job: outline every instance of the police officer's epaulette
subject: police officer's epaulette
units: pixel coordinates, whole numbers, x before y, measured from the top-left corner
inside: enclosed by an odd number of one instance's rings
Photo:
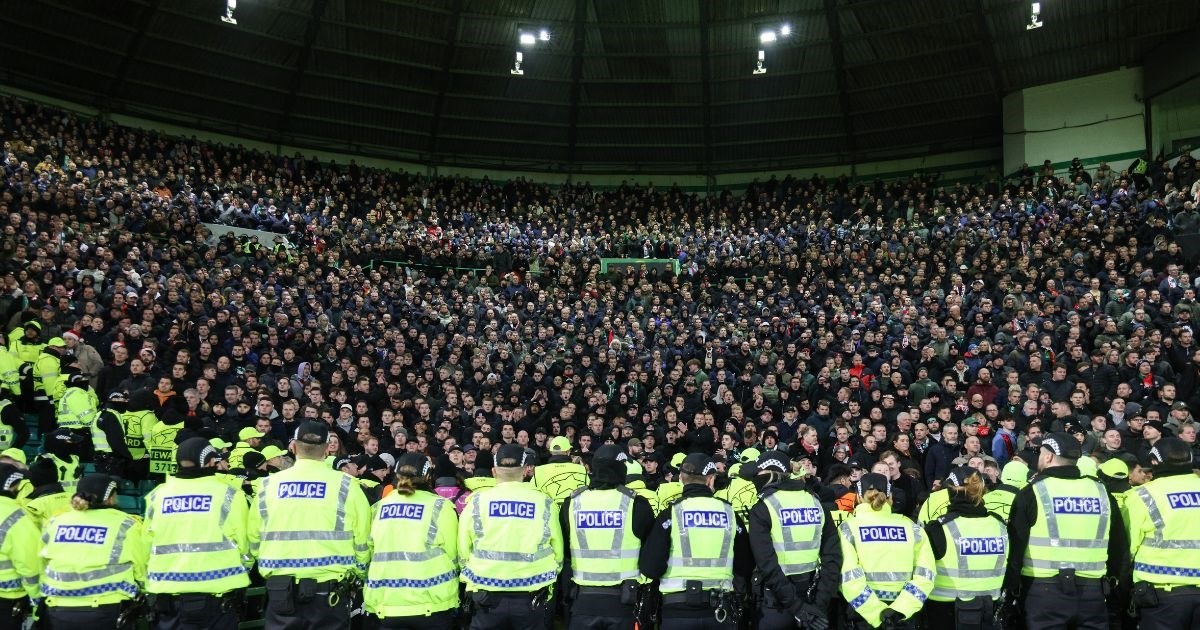
[[[569,496],[570,499],[573,499],[579,495],[583,492],[589,489],[587,486],[580,486],[571,492]]]
[[[945,525],[951,522],[956,519],[961,515],[956,512],[947,512],[933,521],[941,525]]]
[[[768,486],[757,493],[757,499],[761,501],[762,500],[778,491],[778,486]]]

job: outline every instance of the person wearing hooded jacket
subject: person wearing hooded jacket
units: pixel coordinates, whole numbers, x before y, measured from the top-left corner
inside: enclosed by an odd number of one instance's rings
[[[639,552],[654,519],[653,509],[647,500],[624,485],[627,456],[620,447],[611,444],[600,447],[593,456],[588,486],[576,489],[564,502],[559,516],[564,539],[563,583],[568,584],[569,628],[594,630],[627,628],[633,625],[639,584],[638,561]]]
[[[759,491],[759,499],[749,511],[750,544],[761,581],[762,590],[755,621],[757,627],[763,630],[795,628],[798,622],[801,627],[822,630],[828,626],[829,606],[837,590],[842,559],[840,543],[833,520],[803,479],[792,479],[788,474],[790,464],[785,453],[778,451],[766,451],[750,466],[751,481]]]
[[[947,513],[924,527],[936,564],[936,578],[925,609],[925,622],[930,628],[954,627],[960,630],[993,630],[993,612],[1001,593],[1008,550],[1008,535],[1005,522],[997,515],[989,512],[984,502],[986,486],[981,473],[965,466],[952,470],[945,480],[950,494],[950,503]]]
[[[16,499],[18,487],[25,478],[25,473],[14,464],[2,463],[0,467],[0,568],[0,605],[0,628],[18,628],[23,620],[14,614],[19,604],[28,600],[31,609],[40,596],[38,587],[42,571],[42,564],[39,554],[41,543],[39,536],[41,530],[34,518],[28,515]]]

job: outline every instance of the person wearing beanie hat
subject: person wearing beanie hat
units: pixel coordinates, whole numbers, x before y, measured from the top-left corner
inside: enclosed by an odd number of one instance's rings
[[[144,524],[148,546],[155,550],[149,560],[146,591],[156,595],[157,622],[163,627],[188,627],[199,625],[216,630],[235,630],[238,623],[236,609],[226,603],[238,600],[249,583],[248,568],[242,560],[250,554],[246,523],[248,506],[241,494],[215,477],[223,455],[204,438],[192,437],[182,441],[174,451],[176,472],[149,494]]]
[[[1007,523],[1012,502],[1019,490],[1028,484],[1029,468],[1021,458],[1012,458],[1001,470],[999,483],[984,495],[984,503],[988,511],[1000,517]]]
[[[1128,551],[1126,531],[1119,506],[1099,480],[1082,475],[1077,462],[1082,455],[1079,440],[1068,433],[1054,432],[1042,437],[1036,458],[1037,475],[1026,488],[1019,491],[1012,502],[1009,519],[1010,548],[1005,584],[1010,593],[1037,594],[1024,600],[1025,619],[1029,627],[1107,627],[1109,615],[1101,582],[1105,576],[1119,576]]]
[[[576,587],[569,607],[572,627],[630,627],[634,626],[638,581],[638,554],[654,519],[653,509],[648,501],[623,485],[626,477],[628,457],[622,447],[608,443],[595,451],[590,463],[590,478],[588,487],[572,494],[560,511],[560,523],[566,543],[564,574]]]
[[[937,565],[934,586],[925,609],[925,622],[928,627],[988,627],[992,623],[994,607],[998,605],[1004,578],[1003,571],[1007,561],[1008,535],[1005,522],[998,516],[989,512],[984,501],[986,489],[985,479],[979,471],[966,466],[954,468],[946,477],[946,486],[950,493],[950,506],[945,516],[923,526]]]
[[[25,479],[25,473],[14,464],[2,463],[0,467],[0,534],[0,594],[0,628],[21,628],[24,615],[19,618],[13,613],[23,601],[40,599],[39,584],[42,571],[40,529],[35,518],[28,514],[16,500],[18,488]]]
[[[747,532],[731,505],[712,496],[718,466],[707,454],[697,452],[687,455],[679,465],[679,479],[684,488],[676,501],[663,507],[642,546],[638,568],[647,578],[660,580],[663,620],[679,621],[681,627],[733,627],[738,612],[731,594],[735,575],[746,578],[753,572],[753,559]],[[699,582],[700,589],[698,593],[688,585]]]
[[[418,453],[405,453],[396,461],[393,488],[377,505],[370,536],[373,549],[364,591],[364,610],[379,621],[379,627],[452,629],[459,602],[458,583],[458,516],[452,502],[432,492],[432,465],[425,455]]]
[[[1126,500],[1129,519],[1130,546],[1133,565],[1133,603],[1143,610],[1139,627],[1160,630],[1171,628],[1194,627],[1196,611],[1200,608],[1200,550],[1195,543],[1196,512],[1200,507],[1200,479],[1193,472],[1194,466],[1190,445],[1182,440],[1168,437],[1160,439],[1149,452],[1154,469],[1154,479],[1136,489]]]
[[[305,420],[297,425],[289,447],[296,459],[292,467],[265,477],[257,497],[257,509],[249,510],[248,533],[251,551],[257,556],[259,573],[265,578],[267,587],[266,626],[305,629],[349,627],[352,595],[347,584],[348,579],[363,576],[362,568],[370,559],[369,542],[371,519],[370,507],[364,494],[353,491],[354,479],[324,463],[330,436],[330,425],[318,420]],[[300,580],[313,580],[328,596],[296,597],[293,589]]]
[[[534,463],[535,456],[515,442],[500,445],[496,451],[492,473],[498,484],[486,491],[473,493],[461,515],[461,521],[471,525],[458,528],[458,549],[466,592],[478,607],[471,625],[482,628],[505,627],[545,629],[553,611],[549,598],[563,562],[563,539],[558,510],[550,497],[523,482]]]
[[[559,505],[576,490],[588,484],[587,469],[580,463],[573,460],[571,454],[571,443],[565,436],[555,436],[549,443],[550,456],[548,462],[535,467],[531,481],[534,487],[548,495]]]
[[[138,584],[145,581],[150,546],[146,543],[140,519],[116,509],[119,478],[97,473],[84,476],[77,485],[72,501],[72,510],[53,518],[45,529],[42,557],[45,563],[40,592],[46,605],[46,618],[51,628],[87,627],[115,628],[124,603],[141,595]]]
[[[849,604],[849,613],[855,628],[915,628],[914,617],[920,612],[934,585],[935,559],[928,540],[919,526],[905,516],[892,513],[891,481],[880,473],[867,473],[853,485],[859,500],[852,516],[841,525],[839,536],[843,558],[841,569],[841,593]]]
[[[766,629],[803,627],[822,630],[828,626],[829,606],[837,590],[842,558],[839,540],[833,520],[803,479],[791,479],[788,455],[780,451],[766,451],[757,457],[750,470],[753,486],[759,490],[759,501],[749,509],[748,528],[755,565],[762,576],[764,595],[756,612],[756,627]]]

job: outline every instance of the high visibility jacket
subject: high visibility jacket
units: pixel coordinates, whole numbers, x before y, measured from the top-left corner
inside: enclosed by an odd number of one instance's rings
[[[147,455],[146,444],[146,435],[157,421],[155,414],[150,409],[140,411],[126,411],[121,414],[125,435],[125,442],[134,461],[144,459]]]
[[[948,489],[943,488],[931,493],[923,504],[918,512],[917,522],[923,524],[933,522],[947,513],[950,503],[950,497]]]
[[[1200,586],[1200,544],[1196,532],[1200,507],[1200,480],[1194,474],[1180,474],[1157,478],[1137,488],[1127,500],[1130,518],[1131,555],[1133,560],[1133,578],[1135,582],[1148,582],[1159,587]]]
[[[46,561],[40,592],[49,606],[80,607],[105,605],[135,598],[139,592],[139,585],[144,583],[148,549],[144,543],[142,525],[137,518],[112,508],[68,512],[52,519],[44,533],[42,556]]]
[[[1061,569],[1074,568],[1078,577],[1100,578],[1105,576],[1111,507],[1106,489],[1101,483],[1091,478],[1069,479],[1046,477],[1031,483],[1040,516],[1030,530],[1030,537],[1023,562],[1022,575],[1040,578],[1055,577]]]
[[[254,450],[256,450],[244,441],[239,441],[234,445],[229,454],[228,462],[231,469],[236,468],[244,468],[244,463],[243,461],[244,455]]]
[[[473,493],[496,486],[496,480],[491,477],[470,477],[464,480],[464,486]]]
[[[658,494],[650,490],[646,487],[645,482],[640,480],[626,483],[625,486],[630,489],[638,496],[645,498],[649,504],[655,516],[660,512],[660,507],[658,503]]]
[[[111,453],[113,450],[108,438],[108,434],[101,426],[101,422],[103,414],[110,414],[120,420],[121,416],[119,412],[111,409],[102,409],[94,417],[90,427],[93,449],[96,452]]]
[[[683,486],[681,482],[675,481],[661,483],[657,489],[659,512],[665,509],[674,501],[682,496]]]
[[[0,600],[11,600],[26,597],[39,597],[38,585],[42,569],[42,562],[39,553],[41,546],[40,531],[34,519],[28,515],[14,499],[0,496]]]
[[[50,460],[53,464],[56,470],[58,480],[65,490],[73,494],[79,478],[82,474],[79,457],[75,455],[70,455],[70,460],[64,460],[51,453],[44,453],[38,456]]]
[[[458,607],[458,516],[453,503],[427,491],[417,490],[411,496],[393,492],[379,502],[371,529],[372,554],[364,592],[364,603],[367,611],[383,618],[395,617],[424,616]]]
[[[15,432],[10,425],[0,422],[0,451],[6,450],[12,446],[15,440]],[[5,408],[14,403],[7,399],[0,399],[0,414],[2,414]]]
[[[326,467],[321,460],[300,459],[291,468],[272,474],[264,479],[249,518],[249,538],[251,551],[258,559],[259,572],[265,577],[280,574],[292,575],[297,579],[311,578],[320,581],[337,580],[352,574],[363,575],[370,556],[369,541],[371,514],[365,495],[354,487],[354,479],[344,473]]]
[[[58,400],[56,407],[56,419],[58,427],[76,430],[90,428],[98,411],[99,404],[96,394],[92,390],[75,387],[65,388]]]
[[[248,570],[249,548],[246,527],[248,505],[241,493],[209,476],[187,479],[172,477],[152,491],[146,498],[145,539],[150,553],[146,589],[150,593],[184,594],[189,593],[223,594],[249,585]]]
[[[728,503],[712,497],[695,496],[681,499],[666,509],[672,510],[670,539],[671,547],[666,570],[660,581],[660,589],[663,594],[683,592],[688,581],[700,581],[704,590],[731,590],[733,575],[733,547],[737,526],[736,516],[733,507]]]
[[[43,351],[38,354],[33,366],[33,373],[35,393],[46,396],[53,402],[59,400],[66,388],[61,372],[61,361],[59,356],[50,352]]]
[[[934,585],[936,563],[931,546],[921,527],[906,517],[892,513],[890,505],[885,504],[877,513],[869,504],[863,503],[856,508],[853,516],[838,527],[843,557],[841,592],[852,608],[875,628],[882,624],[881,615],[888,606],[909,617],[920,611]]]
[[[49,493],[29,500],[24,506],[26,511],[34,520],[39,532],[55,517],[70,511],[72,493],[65,491]]]
[[[825,521],[825,510],[816,497],[809,492],[801,490],[774,490],[762,496],[771,520],[771,540],[778,564],[784,574],[790,576],[810,573],[816,570],[820,562],[821,539]]]
[[[641,546],[640,540],[632,530],[632,511],[636,494],[624,486],[609,490],[579,489],[569,499],[570,510],[567,536],[571,551],[572,581],[582,586],[615,586],[626,580],[633,580],[639,578],[638,559]]]
[[[588,476],[585,468],[580,464],[572,462],[553,462],[540,465],[535,468],[532,478],[532,484],[560,505],[562,501],[571,496],[578,488],[588,486]]]
[[[20,371],[22,362],[19,356],[15,353],[10,351],[6,348],[0,346],[0,390],[6,390],[14,396],[18,396],[21,394]]]
[[[486,491],[472,494],[460,518],[458,550],[463,559],[462,579],[468,591],[535,591],[555,583],[563,558],[563,541],[557,506],[549,497],[530,485],[517,482],[504,482]]]
[[[946,551],[943,557],[937,561],[934,588],[929,597],[935,601],[949,602],[957,600],[970,600],[980,596],[998,599],[1003,585],[1009,545],[1006,525],[999,517],[990,514],[983,517],[969,517],[952,515],[939,519],[946,538]]]
[[[757,500],[758,491],[753,483],[739,477],[732,478],[728,486],[714,493],[714,497],[724,500],[733,505],[736,513],[745,520],[748,516],[750,509]]]
[[[153,474],[174,475],[177,469],[176,456],[177,449],[176,436],[184,426],[182,422],[171,424],[158,421],[151,427],[146,445],[150,455],[150,465],[149,472]]]
[[[1001,518],[1008,523],[1012,503],[1018,489],[1007,484],[1002,483],[984,495],[984,501],[985,509]]]
[[[34,364],[46,345],[44,342],[29,342],[25,340],[23,333],[23,329],[15,329],[11,332],[18,333],[15,339],[10,335],[10,344],[11,352],[23,363]]]

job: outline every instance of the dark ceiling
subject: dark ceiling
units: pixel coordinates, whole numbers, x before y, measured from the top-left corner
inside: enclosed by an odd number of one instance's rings
[[[240,0],[235,27],[220,22],[225,0],[33,0],[8,3],[0,14],[2,79],[11,85],[124,113],[277,142],[434,163],[553,170],[702,173],[839,164],[1001,144],[1001,96],[1029,86],[1138,64],[1163,38],[1198,24],[1198,0],[1042,0],[1044,28],[1026,31],[1031,2],[1018,0]],[[510,75],[519,28],[549,28],[552,40],[525,50],[524,77]],[[761,29],[789,23],[792,35],[766,47],[758,44]],[[768,73],[752,75],[758,48],[766,48]]]

